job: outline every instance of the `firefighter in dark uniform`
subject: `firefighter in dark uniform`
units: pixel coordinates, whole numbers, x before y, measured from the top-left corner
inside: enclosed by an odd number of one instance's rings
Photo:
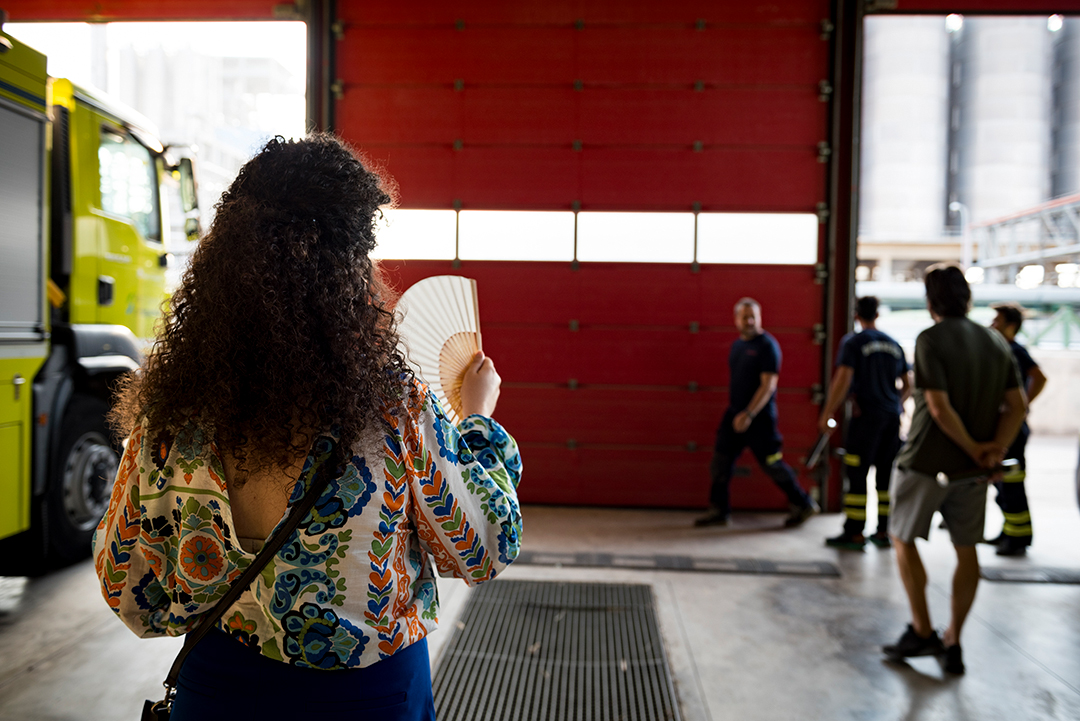
[[[987,542],[997,546],[997,555],[1008,556],[1024,555],[1033,538],[1032,525],[1025,487],[1026,470],[1025,447],[1031,431],[1025,420],[1018,435],[1005,456],[1019,461],[1018,469],[1007,474],[995,486],[997,491],[996,500],[1005,518],[1002,534]],[[1043,390],[1047,379],[1026,349],[1014,340],[1023,323],[1023,307],[1012,303],[1004,303],[991,306],[997,313],[990,326],[1001,333],[1008,342],[1016,360],[1027,395],[1029,404]]]
[[[877,531],[868,539],[880,548],[892,547],[888,532],[889,492],[893,463],[901,445],[899,434],[902,405],[911,392],[909,368],[902,349],[894,339],[876,328],[879,300],[871,295],[857,300],[855,318],[862,328],[861,332],[845,336],[841,342],[836,369],[818,424],[821,433],[831,432],[828,422],[850,396],[853,401],[851,419],[848,425],[843,463],[847,487],[843,500],[845,524],[841,535],[826,539],[826,545],[851,550],[862,550],[867,539],[864,533],[867,514],[867,475],[871,465],[876,469],[878,516]]]
[[[777,428],[776,392],[781,362],[781,350],[774,337],[761,328],[761,309],[756,300],[743,297],[735,306],[735,325],[741,336],[733,343],[729,356],[730,381],[729,403],[718,429],[710,471],[712,480],[708,513],[694,522],[697,526],[728,525],[730,512],[729,487],[737,458],[748,446],[763,470],[786,495],[791,507],[791,513],[784,523],[785,527],[798,526],[819,510],[817,505],[798,484],[794,470],[783,460],[782,437]]]

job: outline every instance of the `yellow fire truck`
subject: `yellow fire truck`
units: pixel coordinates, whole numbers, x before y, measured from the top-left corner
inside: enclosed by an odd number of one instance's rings
[[[112,386],[119,375],[137,367],[161,312],[168,255],[165,250],[170,192],[181,196],[178,205],[190,237],[199,234],[191,157],[175,159],[157,139],[152,125],[136,113],[69,81],[47,77],[45,56],[4,33],[0,11],[0,536],[7,552],[0,552],[0,574],[12,574],[49,558],[65,563],[87,555],[91,536],[108,503],[119,454],[105,422]]]

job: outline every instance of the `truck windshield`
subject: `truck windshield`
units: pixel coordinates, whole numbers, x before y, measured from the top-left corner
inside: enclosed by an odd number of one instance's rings
[[[156,170],[153,158],[147,149],[128,136],[112,132],[103,132],[98,152],[100,173],[101,208],[110,214],[129,219],[143,238],[161,242],[157,192]]]

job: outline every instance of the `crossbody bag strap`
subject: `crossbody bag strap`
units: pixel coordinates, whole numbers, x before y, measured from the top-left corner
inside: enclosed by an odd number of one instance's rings
[[[238,580],[230,586],[229,590],[210,611],[201,618],[195,628],[186,635],[184,644],[170,668],[164,684],[167,690],[167,700],[175,688],[180,670],[187,656],[195,645],[214,627],[217,622],[246,590],[267,564],[276,554],[309,511],[335,474],[326,462],[332,452],[333,446],[329,452],[319,454],[306,475],[311,479],[308,489],[300,502],[291,509],[286,520],[269,539]]]

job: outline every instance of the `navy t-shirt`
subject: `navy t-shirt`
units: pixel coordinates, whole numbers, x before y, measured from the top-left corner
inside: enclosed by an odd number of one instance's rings
[[[1027,391],[1029,381],[1029,372],[1038,365],[1023,346],[1013,340],[1008,343],[1019,368],[1021,386]],[[1021,432],[1026,433],[1030,432],[1026,417],[1022,425]]]
[[[776,340],[768,332],[763,332],[750,340],[737,339],[732,346],[729,356],[730,380],[730,408],[739,413],[748,406],[760,386],[762,373],[779,373],[781,364],[781,350]],[[776,417],[775,392],[761,412]]]
[[[1038,365],[1033,359],[1025,348],[1014,340],[1009,342],[1010,347],[1019,367],[1021,382],[1026,390],[1030,371]]]
[[[901,347],[894,339],[881,331],[867,329],[859,333],[846,335],[841,343],[838,364],[854,369],[850,392],[854,395],[861,410],[898,414],[902,413],[900,393],[896,387],[896,379],[908,371],[909,367]]]

